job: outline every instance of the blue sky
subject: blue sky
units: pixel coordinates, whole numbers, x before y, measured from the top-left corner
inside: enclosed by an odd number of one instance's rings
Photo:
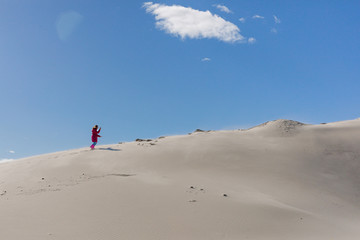
[[[109,144],[141,138],[153,138],[163,135],[186,134],[197,128],[213,130],[247,128],[269,120],[282,118],[291,119],[313,124],[358,118],[360,105],[359,83],[360,69],[360,5],[359,1],[306,1],[300,0],[288,1],[172,0],[152,2],[141,1],[37,0],[33,1],[17,0],[0,0],[0,84],[1,132],[0,159],[12,159],[44,153],[83,147],[90,145],[91,128],[96,123],[103,128],[99,144]]]

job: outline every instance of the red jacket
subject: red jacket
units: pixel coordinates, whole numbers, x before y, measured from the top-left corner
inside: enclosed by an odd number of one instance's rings
[[[95,129],[94,127],[92,130],[92,142],[97,142],[97,138],[101,136],[99,135],[98,134],[100,133],[101,129],[97,131],[96,127]]]

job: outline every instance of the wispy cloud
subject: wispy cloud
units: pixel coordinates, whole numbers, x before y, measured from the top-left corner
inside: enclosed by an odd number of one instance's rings
[[[170,6],[162,4],[156,4],[152,2],[145,2],[143,5],[147,12],[154,15],[156,20],[156,26],[167,33],[181,38],[182,39],[188,38],[193,39],[214,38],[225,42],[229,42],[233,43],[238,42],[244,42],[245,38],[240,33],[240,29],[234,24],[225,20],[217,15],[212,14],[210,11],[201,11],[186,7],[175,5]]]
[[[274,21],[276,24],[280,24],[281,22],[281,21],[277,16],[273,15]]]
[[[243,17],[242,17],[238,19],[240,20],[239,21],[243,23],[247,20]]]
[[[77,12],[72,10],[66,12],[64,12],[60,14],[57,20],[56,25],[57,33],[60,40],[65,41],[69,39],[69,38],[78,27],[82,21],[83,20],[83,16]]]
[[[256,39],[252,37],[248,38],[248,43],[250,44],[254,44],[256,41]]]
[[[232,13],[232,12],[229,8],[224,5],[216,4],[218,5],[212,5],[214,6],[221,11],[227,13]]]
[[[11,150],[10,149],[9,153],[14,154],[15,154],[15,151]]]
[[[202,58],[201,61],[204,62],[211,61],[211,59],[206,57],[204,58]]]
[[[264,19],[264,17],[259,15],[255,15],[251,18],[256,19]]]
[[[278,32],[276,28],[271,28],[270,32],[271,30],[271,33],[277,34]]]

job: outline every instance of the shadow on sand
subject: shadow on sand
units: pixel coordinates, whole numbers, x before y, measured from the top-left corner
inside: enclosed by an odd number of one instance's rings
[[[106,148],[103,148],[99,147],[101,148],[96,148],[97,150],[101,150],[114,151],[123,151],[120,149],[115,149],[110,147]]]

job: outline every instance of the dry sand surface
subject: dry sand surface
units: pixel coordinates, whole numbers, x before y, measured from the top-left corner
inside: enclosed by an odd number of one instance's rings
[[[164,137],[147,141],[137,141],[97,147],[94,151],[84,148],[0,163],[0,240],[11,240],[119,240],[180,240],[202,239],[206,240],[235,239],[277,240],[312,239],[316,240],[347,239],[360,240],[360,119],[348,121],[317,125],[307,125],[287,120],[272,121],[247,130],[193,132],[189,135]]]

